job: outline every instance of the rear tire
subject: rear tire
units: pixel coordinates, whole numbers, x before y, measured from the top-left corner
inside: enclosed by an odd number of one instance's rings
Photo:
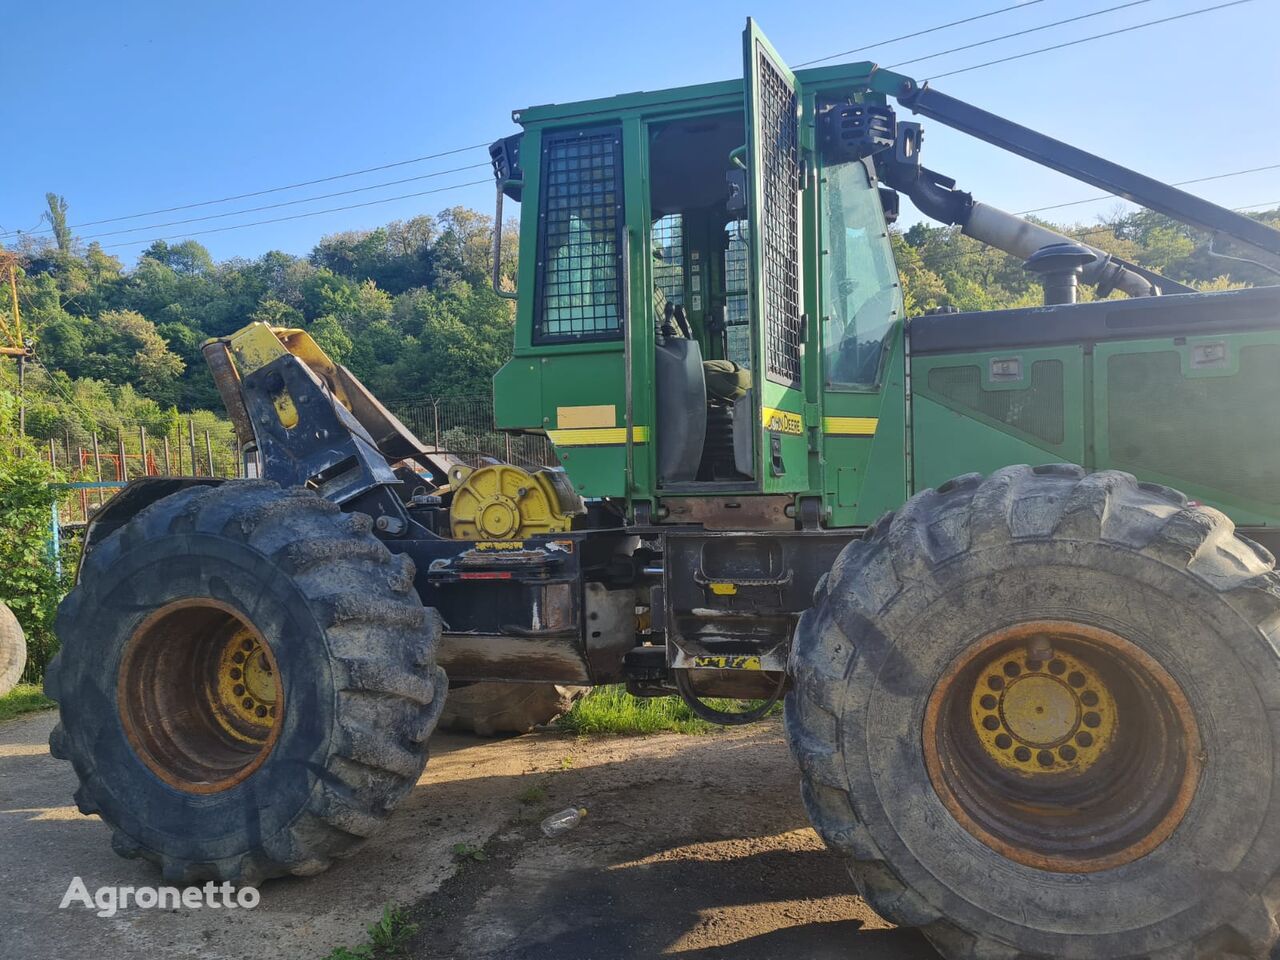
[[[1005,468],[985,480],[973,474],[921,493],[849,546],[816,590],[815,605],[801,620],[791,658],[795,686],[785,707],[789,741],[802,769],[802,793],[812,821],[829,845],[847,857],[857,888],[876,911],[899,925],[919,927],[945,957],[970,960],[1052,957],[1073,960],[1266,958],[1278,936],[1273,910],[1280,893],[1280,791],[1274,789],[1280,730],[1280,579],[1268,551],[1235,535],[1231,522],[1216,510],[1192,506],[1177,492],[1123,474],[1054,466]]]
[[[248,481],[186,489],[148,507],[86,555],[77,585],[60,607],[56,626],[63,646],[48,670],[47,691],[59,702],[60,720],[49,741],[53,756],[71,761],[81,784],[74,797],[81,813],[97,814],[114,830],[113,847],[122,855],[161,863],[165,880],[182,884],[211,878],[249,884],[284,874],[310,875],[351,854],[378,830],[420,776],[448,681],[434,663],[440,621],[415,595],[413,565],[372,536],[370,517],[349,513],[305,490],[283,491],[273,483]]]
[[[590,688],[582,686],[567,686],[548,683],[502,682],[476,682],[450,688],[439,724],[440,729],[456,732],[467,732],[486,737],[530,732],[536,727],[549,724],[572,707],[573,702]]]
[[[18,683],[25,668],[27,657],[25,638],[21,627],[12,611],[4,604],[0,602],[0,697],[8,694]]]

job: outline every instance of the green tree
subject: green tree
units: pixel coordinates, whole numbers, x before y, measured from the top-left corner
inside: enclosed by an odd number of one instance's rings
[[[152,396],[162,396],[186,367],[183,360],[171,350],[152,322],[135,310],[110,310],[101,314],[87,336],[91,346],[84,362],[85,372],[91,376],[99,376],[116,383],[133,383]]]
[[[46,195],[46,200],[48,207],[48,217],[59,251],[64,254],[70,254],[72,245],[72,235],[67,220],[68,204],[64,197],[49,191]]]

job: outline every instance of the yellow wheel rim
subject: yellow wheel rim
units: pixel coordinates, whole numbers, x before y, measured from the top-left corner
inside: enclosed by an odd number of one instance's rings
[[[255,632],[242,627],[230,635],[224,644],[219,658],[213,695],[215,708],[214,717],[228,734],[246,742],[259,742],[272,727],[277,715],[278,688],[273,665],[268,651]]]
[[[1090,662],[1066,651],[1054,649],[1048,638],[1039,638],[1039,642],[1014,648],[988,662],[974,684],[970,700],[970,713],[975,734],[987,753],[1000,766],[1028,776],[1036,776],[1085,771],[1094,765],[1110,746],[1116,730],[1117,708],[1107,682]]]
[[[240,784],[266,761],[279,737],[285,714],[285,692],[270,645],[239,611],[219,601],[204,597],[179,600],[155,611],[138,626],[125,647],[117,681],[117,703],[125,734],[138,757],[162,780],[177,789],[194,794],[212,794]]]
[[[925,707],[922,742],[927,773],[937,796],[959,824],[982,843],[1011,860],[1045,870],[1083,874],[1110,869],[1145,856],[1169,838],[1185,816],[1196,791],[1204,759],[1196,719],[1184,691],[1162,665],[1138,645],[1110,630],[1068,621],[1032,621],[998,629],[967,646],[938,680]]]

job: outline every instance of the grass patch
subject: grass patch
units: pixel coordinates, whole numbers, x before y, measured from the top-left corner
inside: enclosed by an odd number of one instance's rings
[[[723,728],[697,718],[678,697],[640,698],[631,696],[621,684],[595,688],[576,702],[571,710],[555,722],[559,729],[581,735],[638,735],[662,732],[675,732],[687,734],[706,734]],[[706,702],[717,709],[739,711],[745,709],[742,701],[708,698]],[[781,712],[781,705],[776,703],[770,714]]]
[[[409,922],[406,911],[399,907],[388,905],[383,908],[382,916],[366,928],[368,939],[365,943],[352,947],[340,947],[333,950],[324,960],[379,960],[402,955],[406,945],[418,928],[417,924]]]
[[[518,800],[525,805],[535,805],[540,804],[546,801],[548,795],[546,789],[541,785],[535,785],[529,787],[518,794]]]
[[[488,857],[482,846],[478,846],[473,844],[463,842],[454,845],[452,851],[455,859],[461,862],[471,861],[480,862],[486,861]]]
[[[46,697],[40,684],[19,684],[8,694],[0,698],[0,721],[4,721],[25,713],[36,711],[56,706],[55,702]]]

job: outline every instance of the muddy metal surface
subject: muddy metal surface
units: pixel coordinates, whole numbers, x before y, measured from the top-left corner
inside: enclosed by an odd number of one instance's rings
[[[322,960],[334,947],[359,943],[384,903],[404,905],[420,928],[406,949],[411,957],[480,960],[626,960],[645,957],[744,960],[802,957],[812,960],[937,960],[920,936],[888,927],[855,896],[842,866],[809,828],[798,798],[795,772],[776,722],[716,735],[578,740],[549,732],[498,742],[439,736],[426,774],[385,831],[353,859],[314,879],[268,882],[256,910],[126,910],[107,920],[81,908],[57,908],[74,875],[90,889],[103,885],[160,885],[159,873],[147,864],[116,858],[100,820],[79,816],[70,800],[75,783],[68,765],[48,758],[45,744],[54,716],[47,712],[0,725],[0,957],[30,960],[122,957]],[[582,826],[552,841],[542,837],[537,824],[545,814],[574,804],[590,811]]]

